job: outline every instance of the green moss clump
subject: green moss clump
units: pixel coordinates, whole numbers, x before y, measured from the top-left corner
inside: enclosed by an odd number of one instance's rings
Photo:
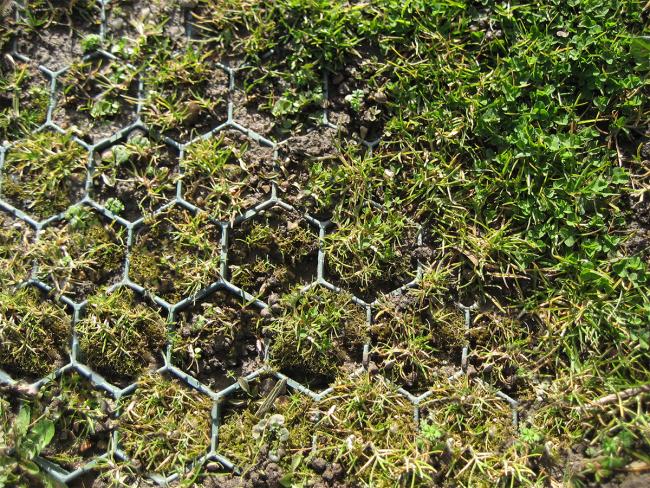
[[[272,338],[270,352],[271,364],[293,377],[310,385],[320,385],[334,379],[342,370],[345,364],[359,360],[366,337],[366,311],[351,301],[351,296],[343,293],[336,293],[324,288],[314,287],[303,293],[297,290],[284,297],[279,304],[282,309],[281,315],[267,324],[266,329]]]
[[[220,267],[221,227],[211,222],[205,212],[193,214],[187,210],[175,206],[162,213],[146,219],[144,226],[137,232],[131,255],[130,278],[169,301],[176,302],[195,293],[220,278]]]
[[[151,363],[155,362],[155,355],[164,346],[166,339],[166,321],[157,310],[139,301],[133,291],[122,286],[109,294],[99,294],[89,298],[83,318],[75,325],[79,340],[79,346],[85,362],[103,374],[113,377],[132,379]]]
[[[326,236],[324,246],[328,271],[336,279],[366,297],[373,294],[377,288],[389,291],[407,282],[416,269],[412,262],[412,252],[415,248],[417,227],[411,221],[395,210],[381,211],[365,205],[358,210],[350,211],[341,207],[335,213],[334,219],[337,223],[335,230]]]
[[[117,277],[122,270],[126,247],[126,230],[115,222],[105,222],[96,211],[81,206],[70,208],[66,215],[67,226],[50,226],[43,230],[38,240],[31,250],[30,255],[35,258],[38,265],[37,275],[42,280],[52,283],[58,294],[69,294],[76,299],[81,299],[85,294],[93,291]]]
[[[5,156],[5,160],[0,179],[0,195],[15,206],[39,219],[43,219],[62,212],[83,195],[86,176],[87,155],[85,149],[73,141],[71,135],[46,131],[33,134],[12,146]]]
[[[435,308],[422,307],[407,297],[385,297],[379,304],[371,326],[372,346],[372,358],[385,376],[408,389],[412,393],[421,392],[431,385],[435,379],[448,377],[460,370],[461,351],[466,342],[464,315],[454,307]]]
[[[189,462],[206,453],[210,446],[212,399],[189,388],[176,379],[168,379],[157,374],[148,374],[139,379],[137,388],[134,394],[123,398],[121,407],[126,407],[119,420],[120,445],[131,458],[141,463],[144,471],[168,474],[175,470],[180,471]]]
[[[70,318],[60,306],[44,298],[39,291],[32,287],[25,287],[12,292],[0,291],[0,367],[13,375],[30,379],[48,374],[64,364],[67,359],[66,349],[70,331]]]

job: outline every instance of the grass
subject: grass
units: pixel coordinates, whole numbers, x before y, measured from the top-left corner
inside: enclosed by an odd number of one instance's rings
[[[19,220],[15,219],[4,213],[0,213],[0,278],[2,282],[10,286],[25,280],[29,277],[32,269],[32,263],[27,254],[34,237],[34,231],[25,223]]]
[[[250,155],[252,147],[249,141],[243,140],[234,133],[220,133],[213,137],[196,141],[188,147],[180,164],[183,173],[182,180],[184,197],[191,203],[204,209],[216,220],[226,222],[231,221],[259,202],[264,195],[260,195],[261,186],[266,185],[270,189],[269,183],[262,179],[258,173],[270,172],[265,166],[265,161],[258,161]]]
[[[326,235],[323,247],[326,255],[326,263],[330,276],[344,286],[349,286],[353,292],[358,293],[365,297],[373,295],[373,288],[392,290],[408,282],[414,275],[416,264],[410,254],[415,247],[417,229],[415,225],[395,209],[379,210],[366,204],[358,209],[341,209],[335,217],[336,226],[333,231]]]
[[[203,51],[198,48],[189,48],[179,53],[164,50],[158,51],[148,64],[148,68],[144,73],[144,82],[147,90],[142,113],[143,118],[154,130],[185,143],[196,136],[207,132],[226,120],[229,83],[228,74],[211,61],[212,57],[210,51]]]
[[[137,232],[131,254],[130,278],[165,299],[175,302],[192,295],[219,279],[221,258],[219,251],[221,243],[221,227],[209,221],[208,214],[201,212],[196,214],[175,205],[159,214],[145,219],[144,224]]]
[[[120,406],[125,409],[120,417],[119,424],[119,441],[122,448],[147,472],[170,473],[174,471],[182,471],[186,464],[206,453],[210,445],[210,413],[212,405],[210,398],[190,389],[175,379],[168,379],[157,374],[150,374],[140,378],[137,389],[133,395],[124,399]]]
[[[26,63],[13,63],[4,62],[0,67],[0,90],[3,94],[0,112],[0,140],[16,140],[27,135],[45,122],[50,99],[49,81],[40,73]]]
[[[20,378],[33,379],[46,375],[67,362],[67,353],[70,331],[71,318],[61,305],[45,299],[36,288],[29,286],[13,291],[1,291],[0,308],[0,367],[9,373]]]
[[[175,194],[177,173],[177,152],[171,147],[146,135],[143,131],[137,129],[132,131],[116,144],[95,155],[95,162],[92,174],[91,194],[110,210],[133,221],[144,215],[149,215]]]
[[[126,230],[114,221],[110,221],[94,210],[85,206],[69,207],[62,225],[51,225],[45,228],[29,252],[29,256],[35,260],[38,267],[37,276],[54,287],[57,294],[70,295],[77,300],[103,286],[110,285],[119,278],[123,270],[126,248]]]
[[[283,372],[315,388],[325,385],[344,371],[354,368],[349,364],[359,360],[365,340],[366,315],[364,309],[352,302],[350,295],[340,294],[321,288],[311,288],[305,292],[297,289],[282,297],[276,306],[279,310],[278,316],[265,325],[265,330],[271,337],[270,359],[272,364]]]
[[[266,281],[273,280],[272,251],[293,259],[315,242],[290,238],[287,252],[280,249],[284,235],[255,220],[229,245],[263,257],[254,263],[242,262],[240,286],[261,294],[270,305],[257,332],[270,340],[272,366],[306,380],[326,376],[328,385],[351,359],[348,345],[371,341],[369,372],[354,379],[338,378],[331,396],[316,404],[291,392],[279,395],[270,411],[257,415],[264,393],[236,398],[252,404],[227,415],[219,446],[246,467],[245,480],[267,473],[269,446],[289,484],[330,476],[368,486],[451,486],[586,486],[620,482],[649,467],[647,419],[650,300],[648,293],[648,119],[648,7],[640,0],[595,0],[526,2],[383,0],[365,3],[317,0],[200,0],[192,5],[155,3],[135,15],[128,5],[110,6],[109,19],[133,17],[134,25],[108,25],[107,49],[141,69],[149,91],[145,116],[159,131],[186,140],[215,126],[224,115],[225,95],[213,90],[217,60],[235,67],[234,120],[284,144],[278,148],[287,153],[287,181],[271,172],[272,155],[216,136],[188,147],[181,183],[187,197],[226,223],[265,194],[266,178],[277,178],[280,198],[334,223],[323,241],[328,279],[366,300],[382,297],[373,307],[372,325],[346,294],[332,295],[320,288],[281,299]],[[192,295],[219,277],[220,231],[205,216],[149,216],[134,242],[131,278],[172,301]],[[2,172],[1,197],[40,219],[64,211],[81,197],[86,156],[68,137],[44,132],[21,139],[8,149]],[[132,220],[159,207],[175,194],[175,155],[139,159],[126,138],[98,157],[93,195]],[[421,425],[411,424],[412,406],[384,377],[417,393],[430,392],[421,409]],[[466,376],[451,382],[446,378],[464,341],[470,342]],[[68,26],[72,11],[66,3],[52,12],[35,2],[33,13]],[[518,429],[509,422],[510,408],[494,394],[497,387],[520,401]],[[386,302],[385,293],[411,280],[420,262],[423,276],[415,288]],[[466,334],[455,304],[473,305],[471,327]],[[192,23],[192,39],[186,39],[179,12]],[[359,142],[382,133],[382,139],[370,149]],[[322,128],[323,109],[337,129]],[[89,38],[82,49],[95,50],[98,40]],[[416,246],[417,230],[423,231],[423,246]]]
[[[15,206],[41,220],[63,212],[71,205],[82,198],[86,176],[87,155],[85,150],[73,140],[71,134],[61,134],[49,131],[43,131],[29,136],[13,145],[6,155],[0,178],[0,195]]]
[[[159,354],[166,341],[166,320],[157,310],[142,302],[132,290],[121,286],[110,293],[100,293],[89,297],[82,319],[75,326],[79,339],[79,346],[84,362],[98,371],[108,376],[119,380],[136,378],[140,374],[151,364],[155,364],[159,359]]]

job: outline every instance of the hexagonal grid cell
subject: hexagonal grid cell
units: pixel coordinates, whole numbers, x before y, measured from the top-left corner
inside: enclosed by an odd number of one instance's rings
[[[469,483],[476,486],[489,486],[499,482],[502,473],[495,460],[505,452],[507,457],[517,456],[516,452],[506,450],[506,446],[510,445],[516,432],[511,405],[492,388],[477,380],[465,376],[461,376],[452,380],[443,380],[433,388],[433,394],[419,406],[421,441],[427,450],[435,453],[430,461],[431,465],[438,476],[453,476],[462,483]]]
[[[99,40],[101,16],[101,4],[94,0],[62,0],[54,2],[50,2],[43,0],[25,0],[23,7],[19,9],[20,15],[18,24],[20,29],[17,46],[20,53],[53,71],[57,71],[65,67],[96,46]]]
[[[40,220],[56,215],[64,211],[71,205],[81,199],[85,192],[88,153],[83,147],[75,142],[70,134],[62,134],[50,130],[36,133],[15,143],[6,152],[0,176],[0,196],[15,207]]]
[[[462,351],[467,342],[467,332],[464,314],[453,304],[440,305],[432,303],[419,301],[417,294],[408,292],[380,297],[374,306],[373,321],[370,329],[371,341],[369,370],[378,371],[385,377],[406,389],[409,393],[417,395],[423,393],[437,381],[448,378],[461,371]]]
[[[393,291],[414,279],[417,266],[417,226],[406,217],[394,209],[383,210],[367,204],[359,208],[343,209],[335,217],[336,226],[328,232],[324,239],[323,247],[326,257],[326,278],[336,285],[345,288],[365,300],[373,300],[382,292]]]
[[[296,284],[306,284],[314,281],[316,277],[318,249],[318,235],[314,227],[295,211],[276,206],[262,211],[251,218],[235,225],[229,238],[228,260],[229,278],[232,283],[255,296],[265,299],[272,293],[277,294],[285,293]]]
[[[174,365],[198,379],[204,384],[215,390],[223,389],[234,382],[236,378],[250,374],[262,365],[264,343],[258,329],[259,311],[243,299],[223,290],[219,290],[177,313],[171,343],[171,360]]]
[[[220,226],[210,221],[205,212],[193,212],[178,205],[173,205],[150,217],[146,218],[140,227],[135,231],[134,240],[130,255],[129,278],[149,291],[171,303],[178,302],[184,298],[190,297],[221,278],[221,240],[222,230]]]
[[[166,1],[158,0],[149,1],[139,0],[107,0],[105,4],[106,16],[106,40],[107,50],[121,57],[135,61],[145,60],[157,50],[160,42],[175,51],[185,44],[185,27],[186,7],[190,2],[179,0]]]
[[[29,258],[28,253],[34,239],[35,235],[34,229],[28,224],[21,220],[13,217],[11,215],[0,210],[0,281],[5,285],[15,285],[29,278],[33,265],[32,260]]]
[[[84,140],[95,143],[114,134],[135,121],[138,101],[138,79],[137,69],[106,54],[97,53],[82,60],[77,60],[62,74],[57,77],[57,100],[52,117],[54,122],[65,130],[72,131]]]
[[[228,120],[228,101],[230,85],[229,73],[213,61],[210,51],[202,51],[200,44],[178,53],[158,50],[143,74],[145,92],[142,109],[142,120],[154,131],[184,143],[210,131]]]
[[[148,136],[142,129],[134,129],[110,146],[94,153],[91,177],[90,195],[112,213],[133,221],[150,214],[170,201],[176,194],[176,182],[178,171],[178,151],[176,147],[166,144]]]
[[[269,361],[272,366],[315,391],[322,391],[336,378],[345,374],[349,374],[361,367],[363,348],[367,341],[367,313],[365,308],[354,303],[351,294],[339,293],[317,285],[306,290],[297,289],[271,305],[269,313],[265,313],[264,333],[270,337]]]
[[[63,372],[60,376],[42,386],[35,397],[28,400],[32,418],[44,419],[54,426],[54,436],[47,446],[41,451],[40,456],[71,472],[86,466],[99,456],[108,452],[111,435],[115,425],[114,416],[115,405],[112,398],[94,386],[76,372]]]
[[[267,470],[269,463],[285,463],[291,454],[308,453],[312,440],[311,421],[317,420],[310,416],[310,409],[314,407],[314,401],[309,397],[289,387],[286,381],[268,374],[263,374],[249,380],[240,380],[240,388],[226,396],[219,404],[218,451],[245,473],[244,478],[250,477],[251,471],[273,476],[280,466]]]
[[[234,130],[223,130],[209,138],[197,140],[185,148],[184,155],[180,163],[182,173],[181,182],[181,193],[187,201],[205,210],[217,221],[231,221],[270,196],[272,188],[270,181],[274,174],[274,164],[273,148],[252,141],[241,132]]]
[[[125,454],[145,472],[167,474],[173,471],[182,471],[187,465],[208,452],[211,445],[211,413],[213,402],[210,397],[187,386],[176,378],[164,376],[158,372],[140,377],[134,393],[123,397],[120,402],[121,414],[119,420],[118,443]]]
[[[162,350],[166,342],[167,332],[167,324],[166,315],[160,308],[129,288],[123,286],[106,293],[99,293],[90,297],[85,305],[81,318],[74,326],[79,346],[79,360],[109,378],[114,383],[125,386],[140,375],[146,368],[155,366],[160,362]]]
[[[63,305],[47,297],[45,293],[34,286],[26,286],[14,291],[8,290],[0,290],[0,368],[16,378],[32,381],[52,372],[67,362],[72,317],[68,313]]]
[[[100,288],[113,284],[122,278],[126,248],[127,229],[91,207],[81,205],[68,208],[63,221],[52,222],[41,230],[38,240],[30,250],[30,256],[34,258],[37,265],[36,277],[51,286],[56,294],[67,295],[77,301],[82,301],[84,297]]]
[[[532,315],[519,312],[501,311],[485,308],[477,310],[474,315],[469,332],[469,343],[468,372],[479,377],[487,383],[497,388],[508,395],[519,396],[524,391],[530,391],[532,375],[527,368],[528,360],[527,355],[539,338],[540,330],[539,320]],[[549,373],[550,367],[539,365],[538,374]]]
[[[3,58],[0,62],[0,141],[15,141],[25,136],[46,122],[50,101],[50,79],[38,69],[32,65],[17,59],[10,62]]]

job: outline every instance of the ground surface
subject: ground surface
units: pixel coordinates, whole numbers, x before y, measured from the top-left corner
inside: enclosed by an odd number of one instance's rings
[[[75,0],[0,2],[0,486],[146,486],[152,484],[213,487],[576,486],[647,487],[650,474],[650,103],[650,6],[639,0],[450,1],[228,0],[113,1]]]

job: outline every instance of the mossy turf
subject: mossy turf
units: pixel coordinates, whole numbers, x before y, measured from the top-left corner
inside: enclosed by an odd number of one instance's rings
[[[649,6],[643,0],[439,1],[221,0],[98,2],[0,2],[0,92],[0,197],[6,217],[0,228],[0,367],[16,379],[33,381],[66,362],[68,346],[79,340],[79,360],[121,386],[143,379],[122,407],[124,446],[135,462],[113,464],[103,478],[122,481],[151,468],[175,472],[209,448],[209,413],[209,401],[180,384],[144,374],[163,359],[220,391],[223,381],[240,389],[223,397],[216,450],[243,467],[241,483],[330,486],[597,486],[647,481],[650,320],[650,205]],[[32,220],[61,219],[84,199],[86,192],[106,213],[135,223],[126,236],[125,284],[144,292],[144,298],[125,288],[91,297],[78,311],[72,339],[68,311],[24,281],[33,278],[63,289],[86,277],[104,287],[113,281],[86,264],[100,261],[101,248],[73,260],[74,241],[53,232],[64,222]],[[46,108],[38,66],[73,69],[55,75],[63,104],[113,120],[116,99],[129,101],[132,75],[140,81],[139,125],[87,151],[71,134],[40,126]],[[134,66],[135,72],[105,71],[90,84],[79,64],[104,56],[101,49],[115,56],[114,67]],[[29,248],[50,241],[49,260],[32,263]],[[102,140],[99,134],[76,123],[81,141]],[[284,373],[312,389],[313,396],[280,379]],[[271,368],[261,380],[245,379],[262,364]],[[40,424],[23,415],[24,437]],[[210,463],[195,469],[207,475],[224,467]],[[83,215],[72,215],[65,228],[84,222]],[[94,93],[84,103],[77,88]],[[104,30],[97,11],[106,11]],[[197,483],[184,472],[182,483]]]

